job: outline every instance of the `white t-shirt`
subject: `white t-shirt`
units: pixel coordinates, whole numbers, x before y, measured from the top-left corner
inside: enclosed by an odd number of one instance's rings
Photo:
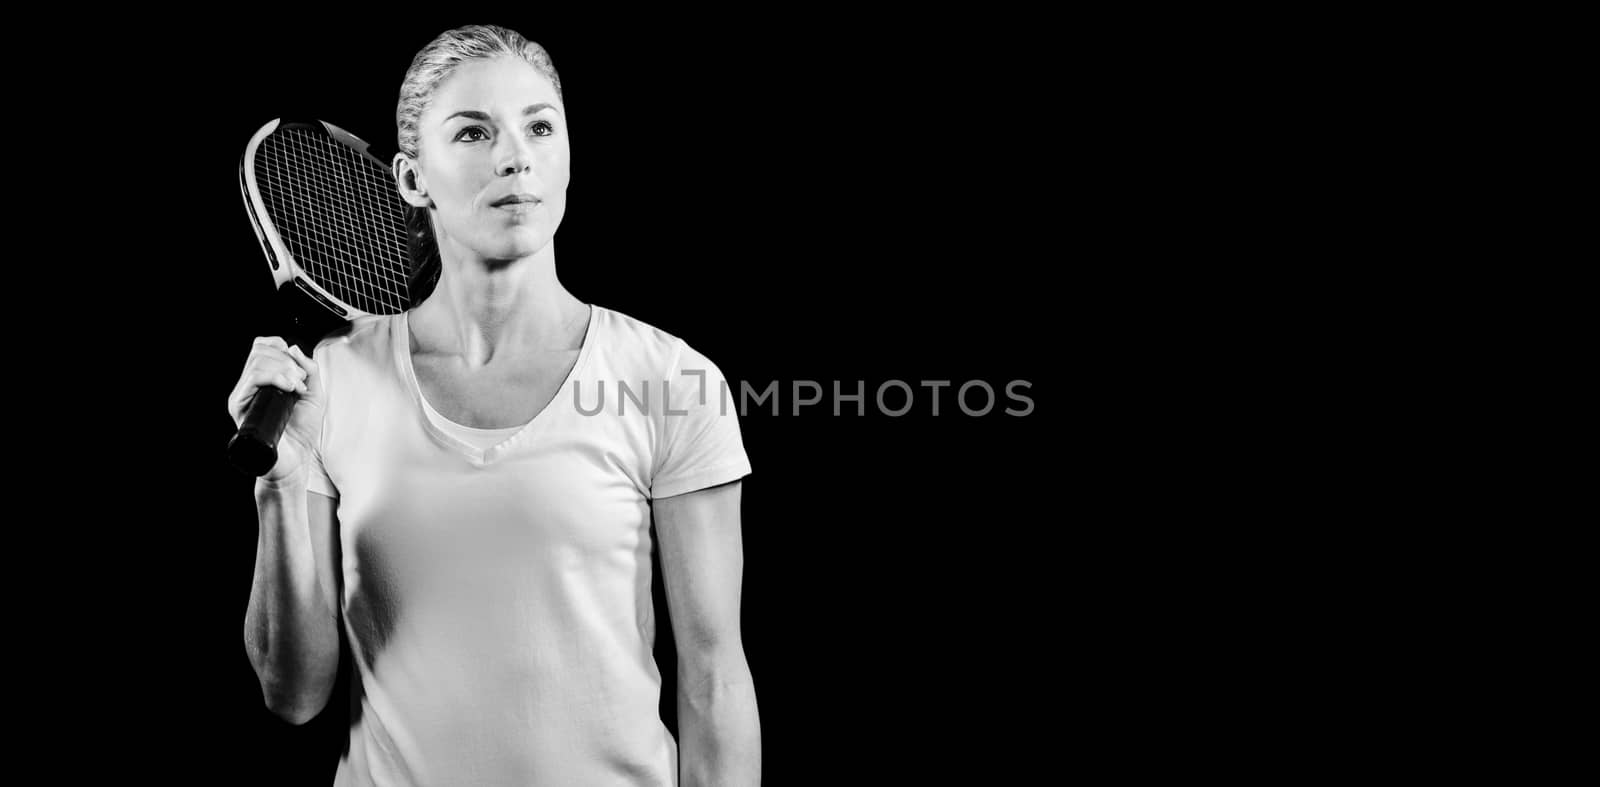
[[[507,440],[523,428],[526,424],[500,428],[485,428],[471,427],[457,423],[440,414],[427,400],[425,396],[419,396],[419,401],[429,421],[452,437],[479,450],[484,451]],[[323,491],[331,496],[338,496],[332,491]],[[329,488],[325,485],[317,491],[322,491]]]
[[[342,612],[354,665],[350,747],[338,765],[335,785],[676,785],[677,745],[659,716],[660,676],[654,660],[650,501],[735,480],[751,472],[737,422],[737,397],[714,364],[676,337],[616,311],[594,305],[576,362],[556,397],[528,423],[497,443],[473,445],[430,418],[412,368],[407,315],[363,318],[344,336],[323,341],[314,353],[326,380],[327,408],[309,488],[338,499],[343,585]]]

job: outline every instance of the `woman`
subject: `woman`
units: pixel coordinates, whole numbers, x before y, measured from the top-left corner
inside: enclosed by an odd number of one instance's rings
[[[336,675],[342,625],[355,664],[350,739],[334,784],[577,785],[758,784],[759,726],[753,686],[739,637],[740,479],[750,471],[734,412],[723,404],[717,367],[682,341],[629,316],[578,300],[556,278],[553,237],[563,215],[569,150],[559,79],[543,48],[504,28],[476,26],[445,32],[417,54],[402,85],[394,172],[400,192],[416,213],[412,310],[398,315],[366,318],[318,345],[310,359],[278,338],[257,339],[229,403],[239,421],[258,387],[272,385],[301,393],[274,467],[255,487],[261,530],[244,638],[270,709],[299,724],[325,707]],[[652,656],[651,513],[678,650],[678,746],[658,716],[660,677]]]

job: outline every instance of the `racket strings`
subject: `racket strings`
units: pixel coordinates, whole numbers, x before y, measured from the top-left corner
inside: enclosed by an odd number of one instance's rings
[[[278,234],[300,267],[314,282],[347,304],[370,314],[389,314],[405,310],[409,302],[407,280],[410,259],[405,228],[404,204],[393,186],[388,170],[368,157],[323,134],[300,128],[279,128],[258,145],[255,168],[257,187]]]

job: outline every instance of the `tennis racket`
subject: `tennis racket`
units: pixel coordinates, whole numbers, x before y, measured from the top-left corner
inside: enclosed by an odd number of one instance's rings
[[[367,143],[330,123],[277,120],[266,123],[248,142],[240,168],[240,186],[249,216],[268,263],[290,327],[287,338],[309,357],[323,336],[359,317],[399,313],[409,307],[408,271],[410,264],[405,204],[396,189],[389,166],[369,151]],[[229,460],[241,471],[258,477],[276,465],[278,444],[298,395],[270,386],[259,387],[228,449]]]

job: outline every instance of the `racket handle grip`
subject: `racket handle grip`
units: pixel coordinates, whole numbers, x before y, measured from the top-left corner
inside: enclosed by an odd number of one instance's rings
[[[299,395],[271,386],[265,386],[258,389],[235,435],[228,444],[227,451],[230,462],[241,472],[257,477],[265,475],[276,464],[278,456],[277,447]]]

